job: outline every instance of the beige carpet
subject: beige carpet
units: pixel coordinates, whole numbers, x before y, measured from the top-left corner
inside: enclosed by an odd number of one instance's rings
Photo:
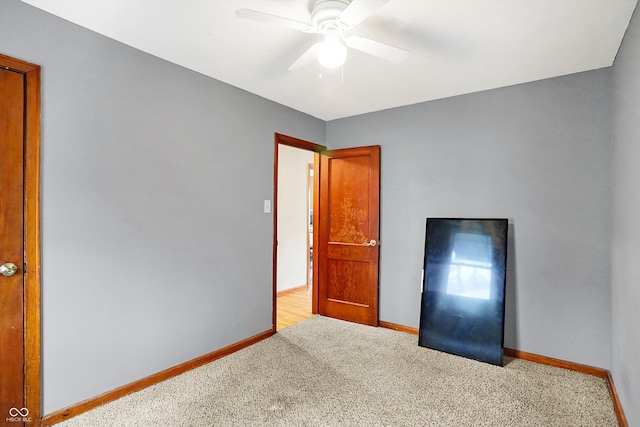
[[[59,424],[60,427],[122,426],[470,426],[616,426],[617,422],[605,381],[596,377],[507,357],[503,368],[419,347],[415,335],[379,328],[374,328],[317,316],[283,330],[271,338],[207,365],[125,397]]]

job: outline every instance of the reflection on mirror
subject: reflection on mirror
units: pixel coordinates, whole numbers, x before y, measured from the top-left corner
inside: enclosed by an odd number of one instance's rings
[[[424,278],[420,326],[419,345],[502,366],[504,324],[504,294],[506,274],[506,248],[508,223],[506,219],[458,219],[428,218],[425,243]]]
[[[492,245],[491,236],[459,232],[454,234],[447,283],[447,294],[452,295],[489,300],[490,296]]]

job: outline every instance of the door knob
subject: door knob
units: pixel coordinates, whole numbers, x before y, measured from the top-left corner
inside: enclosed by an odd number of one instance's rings
[[[364,246],[374,247],[380,243],[374,239],[373,239],[368,242],[363,243]]]
[[[17,272],[18,268],[15,264],[11,263],[6,263],[0,266],[0,273],[4,276],[11,276],[15,274]]]

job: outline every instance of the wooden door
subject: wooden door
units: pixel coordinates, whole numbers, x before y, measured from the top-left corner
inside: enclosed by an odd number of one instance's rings
[[[39,161],[32,162],[32,153],[39,156],[38,149],[31,144],[39,139],[39,110],[33,103],[39,104],[39,95],[31,96],[35,91],[39,92],[39,69],[35,66],[0,56],[0,262],[0,426],[9,426],[38,424],[40,417],[40,389],[39,292],[39,262],[34,262],[39,255],[39,247],[33,247],[40,227],[31,222],[40,220],[33,210],[37,201],[27,207],[25,196],[38,188],[37,172],[26,174],[27,168],[35,167],[39,171]],[[25,267],[30,259],[34,261],[29,270],[25,273]],[[37,78],[28,77],[29,71],[36,71]],[[27,222],[32,228],[27,233]],[[38,332],[32,329],[37,324]],[[38,313],[30,311],[35,308]]]
[[[379,200],[380,146],[370,146],[322,152],[320,166],[320,197],[318,281],[319,285],[319,314],[345,320],[374,326],[378,326],[378,270],[379,248]]]

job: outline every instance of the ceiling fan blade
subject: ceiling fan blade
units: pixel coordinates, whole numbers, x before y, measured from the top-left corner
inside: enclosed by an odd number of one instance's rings
[[[402,62],[404,60],[409,56],[409,51],[399,48],[380,42],[366,38],[357,36],[351,36],[346,39],[347,46],[363,52],[391,62],[396,63]]]
[[[316,47],[318,43],[316,43],[308,49],[287,69],[290,71],[297,71],[314,61],[316,58]]]
[[[339,21],[347,26],[354,26],[356,25],[369,16],[369,15],[389,1],[390,0],[353,0],[341,14],[338,19]]]
[[[235,13],[237,17],[284,26],[304,32],[314,32],[314,29],[310,25],[303,22],[297,21],[282,17],[258,11],[250,9],[238,9]]]

